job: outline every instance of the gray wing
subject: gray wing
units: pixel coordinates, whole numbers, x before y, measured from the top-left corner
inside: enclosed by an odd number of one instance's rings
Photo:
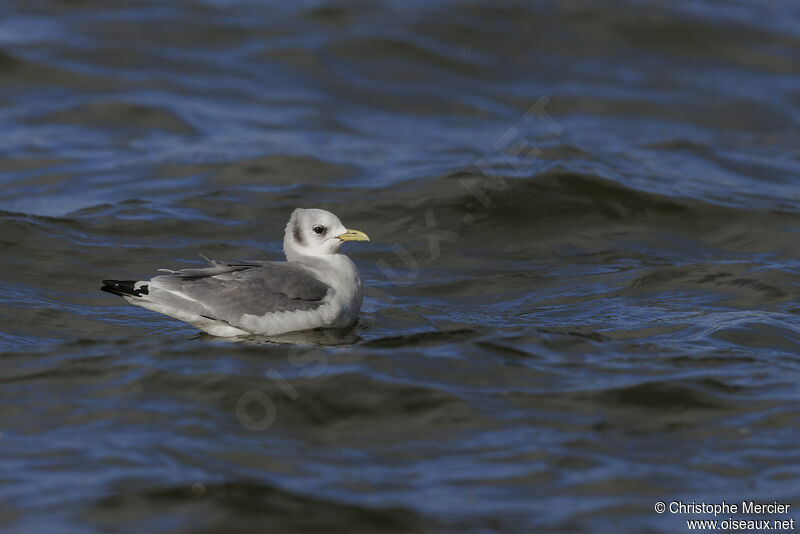
[[[221,262],[208,260],[212,267],[197,269],[183,269],[155,277],[149,283],[150,299],[157,300],[181,299],[183,308],[189,307],[194,312],[207,317],[237,324],[244,313],[259,316],[272,312],[312,310],[320,306],[330,287],[316,278],[304,267],[285,262],[250,261],[236,262]]]

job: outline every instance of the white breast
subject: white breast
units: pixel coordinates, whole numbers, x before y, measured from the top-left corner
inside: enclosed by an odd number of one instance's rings
[[[363,299],[363,285],[356,266],[346,255],[336,254],[324,258],[320,265],[309,266],[314,273],[316,277],[331,287],[332,291],[326,297],[326,302],[319,309],[326,326],[343,328],[353,324],[358,316]]]

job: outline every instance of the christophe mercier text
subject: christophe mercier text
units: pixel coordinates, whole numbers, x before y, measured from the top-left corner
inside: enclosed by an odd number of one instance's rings
[[[791,504],[786,504],[775,501],[768,503],[760,503],[753,501],[743,501],[740,503],[728,503],[724,501],[717,503],[696,502],[686,503],[682,501],[671,501],[668,508],[670,513],[677,514],[712,514],[716,515],[723,514],[784,514],[790,512]]]

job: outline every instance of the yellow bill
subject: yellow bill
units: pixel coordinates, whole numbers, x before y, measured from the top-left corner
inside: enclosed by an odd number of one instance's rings
[[[345,241],[368,241],[370,240],[366,233],[358,230],[351,229],[347,229],[346,232],[337,236],[340,240]]]

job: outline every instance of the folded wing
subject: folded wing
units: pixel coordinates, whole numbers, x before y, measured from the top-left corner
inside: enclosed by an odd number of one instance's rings
[[[285,262],[264,262],[260,261],[230,262],[210,261],[211,266],[207,268],[172,271],[165,275],[160,275],[147,282],[147,300],[167,307],[185,310],[203,317],[237,325],[244,314],[260,316],[270,313],[313,310],[320,306],[331,287],[317,279],[305,267]]]

